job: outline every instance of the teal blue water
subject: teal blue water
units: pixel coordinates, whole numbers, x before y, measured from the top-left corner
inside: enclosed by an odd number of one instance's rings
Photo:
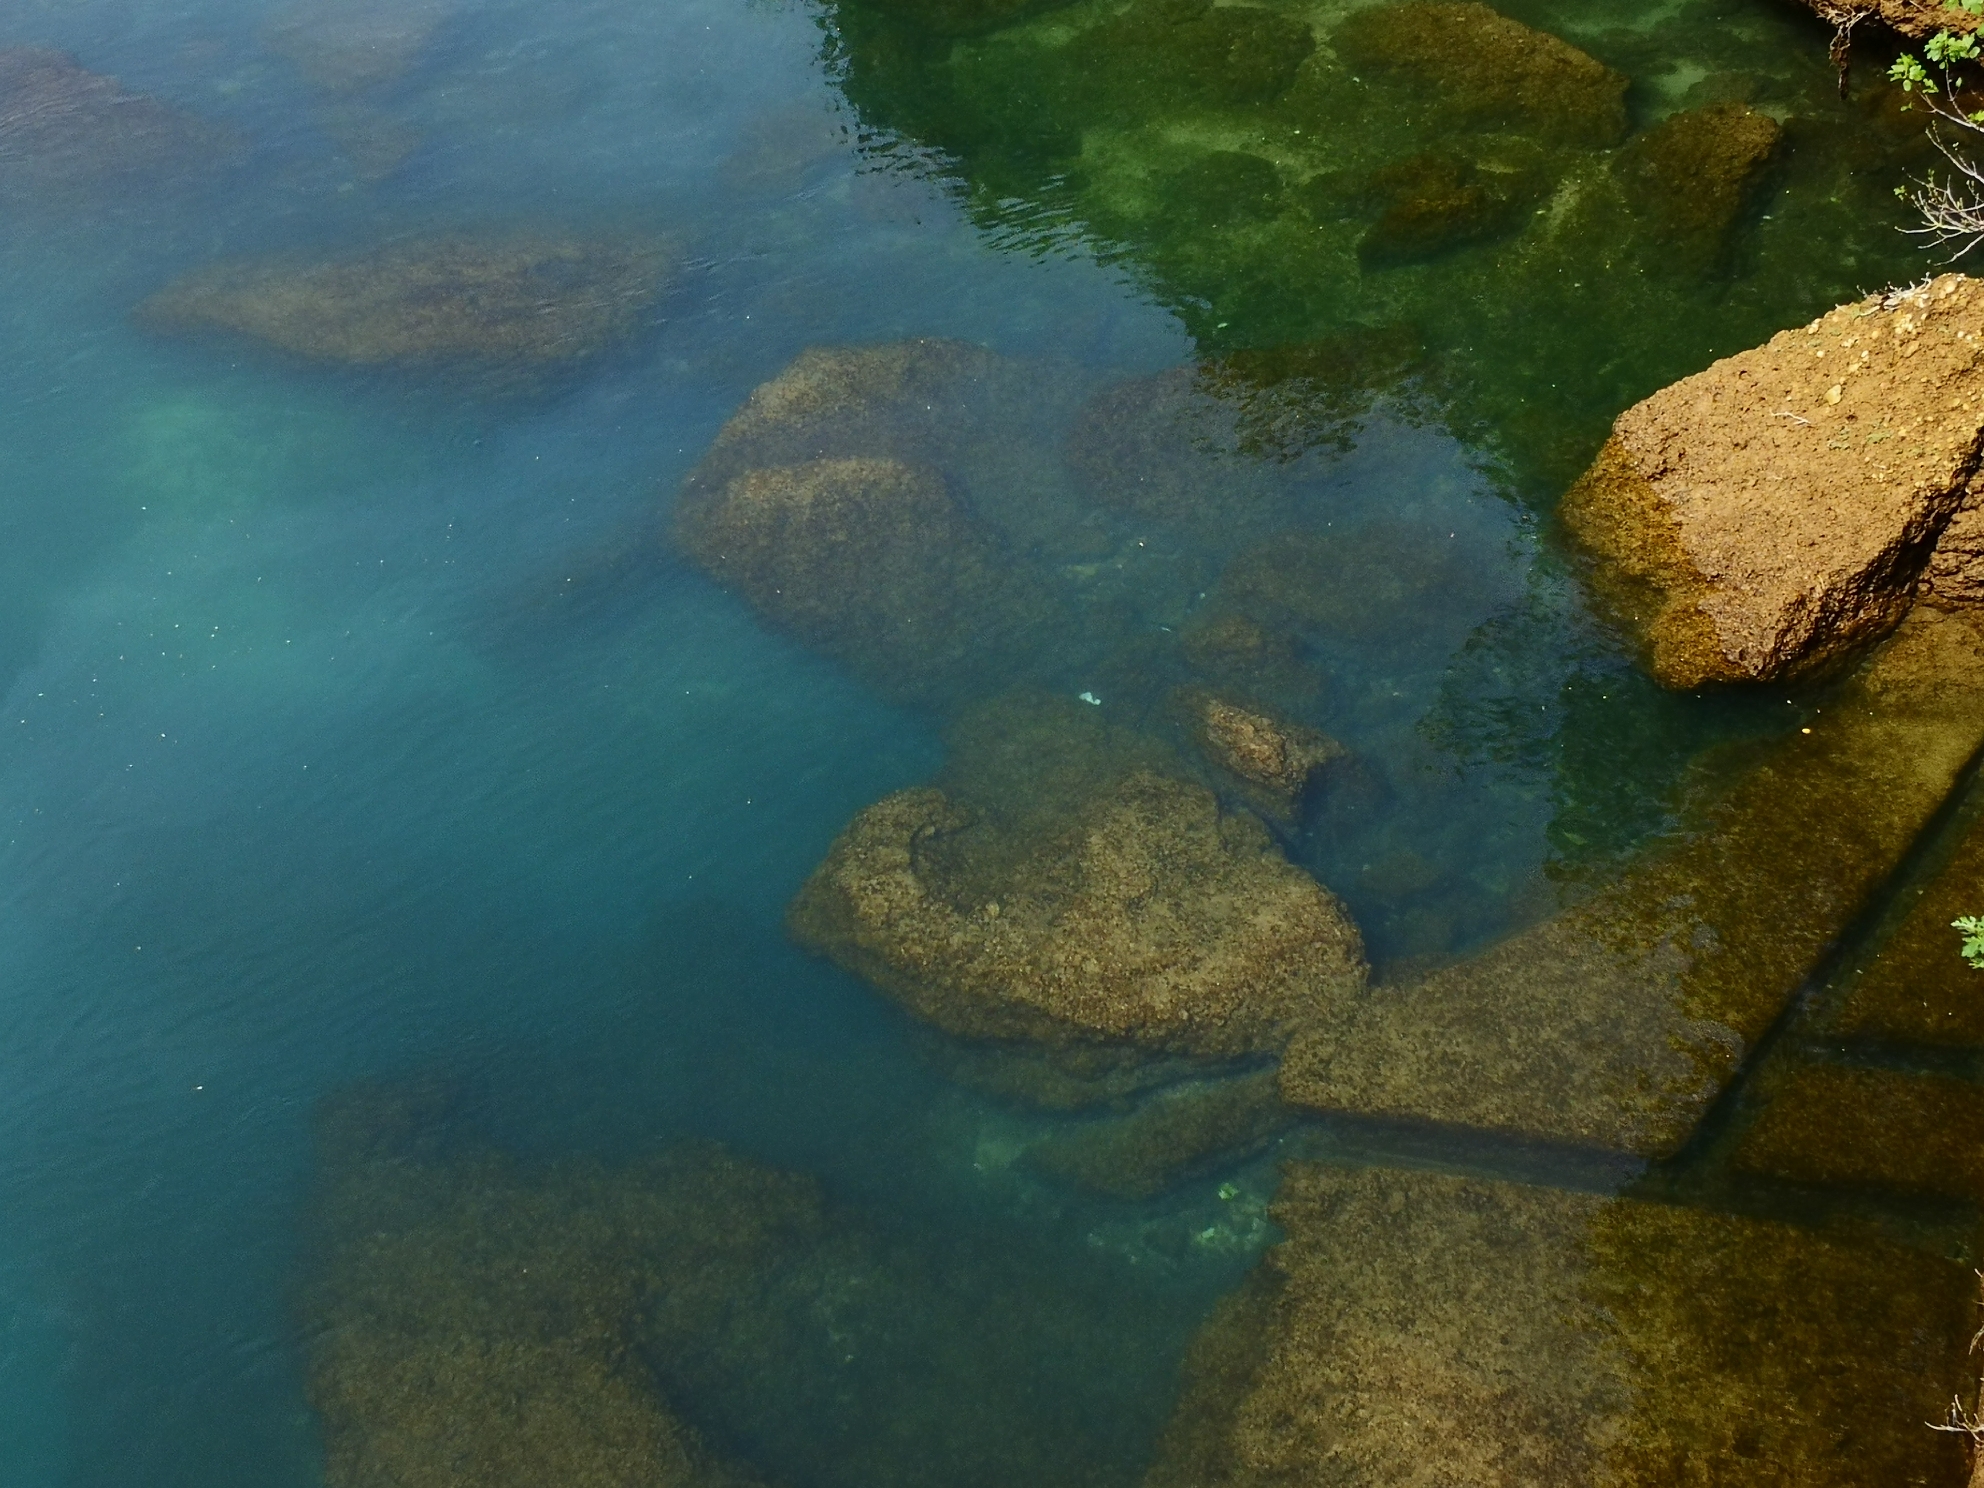
[[[520,1152],[627,1157],[679,1136],[708,1136],[801,1171],[934,1246],[1008,1238],[1044,1274],[1100,1266],[1141,1301],[1094,1325],[1118,1372],[1068,1384],[1121,1425],[1101,1442],[1127,1483],[1163,1416],[1185,1334],[1253,1254],[1200,1252],[1155,1268],[1135,1236],[1218,1209],[1205,1192],[1138,1210],[986,1176],[981,1154],[1016,1117],[948,1082],[919,1055],[912,1029],[869,990],[787,944],[782,908],[854,812],[941,765],[937,728],[778,637],[669,553],[664,536],[673,490],[731,411],[805,346],[943,335],[1075,364],[1093,385],[1174,366],[1194,350],[1174,311],[1098,253],[1009,254],[968,219],[951,178],[909,144],[866,138],[822,61],[819,20],[804,7],[730,0],[462,6],[381,107],[418,142],[376,181],[341,153],[306,82],[267,49],[252,5],[0,3],[0,44],[44,44],[239,132],[239,157],[206,183],[12,211],[0,224],[0,1484],[10,1488],[287,1488],[319,1480],[318,1438],[302,1390],[296,1301],[315,1103],[355,1081],[441,1073],[470,1089],[478,1127]],[[1481,455],[1439,429],[1379,415],[1350,454],[1318,464],[1312,510],[1468,546],[1476,579],[1343,661],[1339,733],[1422,783],[1304,852],[1357,909],[1380,957],[1424,949],[1426,913],[1356,881],[1373,859],[1408,851],[1459,866],[1435,949],[1460,950],[1495,933],[1565,853],[1611,851],[1655,830],[1679,767],[1707,737],[1794,722],[1652,699]],[[668,233],[685,265],[637,343],[556,393],[525,402],[306,369],[140,333],[129,310],[171,276],[214,256],[363,244],[395,232],[518,220],[624,223]]]

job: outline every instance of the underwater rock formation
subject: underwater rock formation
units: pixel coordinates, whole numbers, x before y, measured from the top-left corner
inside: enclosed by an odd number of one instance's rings
[[[1049,1135],[1027,1148],[1027,1160],[1038,1169],[1116,1198],[1148,1199],[1220,1165],[1231,1166],[1261,1150],[1291,1123],[1294,1113],[1280,1098],[1273,1069],[1228,1078],[1190,1080],[1157,1092],[1130,1114],[1096,1119]]]
[[[1632,140],[1616,157],[1615,169],[1629,193],[1632,209],[1644,219],[1652,234],[1642,255],[1651,269],[1706,274],[1716,271],[1726,260],[1735,229],[1752,204],[1784,133],[1776,120],[1741,103],[1726,102],[1672,115]]]
[[[1263,1274],[1208,1323],[1187,1359],[1185,1389],[1146,1488],[1248,1488],[1293,1482],[1517,1488],[1644,1488],[1685,1483],[1853,1488],[1872,1482],[1956,1483],[1963,1477],[1963,1446],[1921,1424],[1942,1418],[1951,1392],[1976,1373],[1964,1354],[1972,1323],[1971,1278],[1963,1264],[1874,1239],[1832,1239],[1765,1221],[1440,1174],[1291,1165],[1272,1213],[1288,1238],[1268,1254]]]
[[[1599,587],[1645,639],[1653,672],[1670,687],[1798,677],[1823,670],[1890,630],[1905,613],[1938,538],[1960,507],[1979,460],[1984,419],[1984,296],[1973,280],[1950,274],[1913,289],[1852,304],[1664,389],[1621,415],[1605,448],[1562,504],[1564,522],[1599,561]]]
[[[1324,733],[1256,706],[1239,703],[1199,689],[1184,689],[1174,700],[1193,742],[1210,763],[1236,781],[1242,798],[1272,820],[1285,823],[1297,818],[1303,796],[1318,771],[1348,753],[1342,744]]]
[[[1105,93],[1127,81],[1201,107],[1240,106],[1264,103],[1287,91],[1315,44],[1313,33],[1304,22],[1276,10],[1242,4],[1215,4],[1210,0],[1136,0],[1078,36],[1072,44],[1074,64],[1093,78],[1092,86]]]
[[[963,509],[937,471],[886,459],[834,458],[746,471],[715,492],[704,487],[677,509],[676,537],[683,550],[716,581],[738,592],[774,626],[894,687],[951,674],[985,653],[1009,586],[995,537]]]
[[[1297,1037],[1283,1065],[1283,1093],[1295,1104],[1397,1119],[1440,1122],[1656,1156],[1674,1153],[1751,1046],[1787,1005],[1837,936],[1914,842],[1984,738],[1984,634],[1964,615],[1921,609],[1804,731],[1776,746],[1692,824],[1689,840],[1639,863],[1585,902],[1410,987],[1378,989]]]
[[[936,871],[929,849],[940,845],[970,873],[974,858],[1019,855],[982,825],[983,850],[968,835],[977,825],[936,789],[903,791],[861,813],[792,906],[791,924],[798,939],[873,982],[946,1031],[975,1038],[1128,1041],[1158,1049],[1219,1056],[1276,1048],[1295,1024],[1356,991],[1363,978],[1362,952],[1354,926],[1329,892],[1283,860],[1256,822],[1223,814],[1204,788],[1139,772],[1056,837],[1021,853],[1009,873],[978,886],[1000,894],[965,908],[950,877]]]
[[[182,334],[218,332],[241,336],[305,359],[349,366],[471,371],[486,378],[522,380],[585,362],[633,335],[648,319],[666,283],[670,256],[659,243],[593,241],[571,237],[513,237],[418,240],[332,261],[249,260],[223,263],[185,275],[143,302],[136,313],[140,324],[154,331]]]
[[[130,93],[113,78],[87,71],[64,53],[36,47],[0,48],[0,198],[62,196],[120,181],[154,184],[160,179],[206,168],[232,150],[228,133],[146,95]]]
[[[1804,1182],[1867,1187],[1984,1202],[1984,1144],[1977,1139],[1984,1126],[1984,1087],[1969,1080],[1899,1069],[1852,1068],[1815,1064],[1796,1071],[1776,1091],[1734,1155],[1741,1170]]]
[[[1359,261],[1371,267],[1420,262],[1448,251],[1500,236],[1515,226],[1525,200],[1505,184],[1484,177],[1469,160],[1455,155],[1429,152],[1410,157],[1374,173],[1365,190],[1383,204],[1383,212],[1358,242]]]
[[[1033,810],[1015,822],[964,807],[939,788],[900,791],[859,814],[794,901],[787,920],[798,941],[866,979],[939,1028],[962,1037],[1065,1043],[1122,1043],[1151,1050],[1219,1057],[1275,1049],[1295,1026],[1358,994],[1366,971],[1358,931],[1334,895],[1284,859],[1256,819],[1222,811],[1211,791],[1142,769],[1129,771],[1064,817]]]
[[[435,32],[454,12],[453,0],[306,0],[279,10],[264,27],[263,38],[270,50],[294,64],[312,86],[331,92],[353,92],[397,81],[414,65]]]
[[[1603,148],[1617,143],[1628,131],[1624,98],[1628,80],[1558,37],[1526,27],[1473,0],[1412,0],[1406,4],[1369,6],[1353,12],[1336,30],[1331,41],[1338,54],[1359,69],[1402,75],[1424,88],[1440,111],[1469,126],[1514,127],[1582,148]]]

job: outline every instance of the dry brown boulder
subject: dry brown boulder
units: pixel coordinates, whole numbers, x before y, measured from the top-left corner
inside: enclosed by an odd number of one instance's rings
[[[1628,80],[1562,39],[1523,25],[1473,0],[1410,0],[1406,4],[1369,6],[1353,12],[1333,34],[1336,52],[1357,68],[1387,73],[1421,85],[1437,108],[1466,125],[1512,128],[1575,146],[1606,148],[1627,134],[1625,99]]]
[[[332,261],[249,260],[194,271],[142,302],[136,316],[149,329],[176,333],[221,332],[244,336],[310,360],[357,366],[455,367],[526,375],[584,362],[633,334],[648,318],[666,283],[670,255],[657,243],[595,241],[570,237],[520,236],[488,239],[456,238],[415,241]]]
[[[63,193],[113,180],[147,178],[205,167],[232,147],[226,133],[149,96],[128,92],[113,78],[88,71],[62,52],[32,47],[0,48],[0,195]]]
[[[1223,1057],[1277,1048],[1295,1026],[1357,995],[1365,977],[1361,938],[1341,904],[1321,885],[1284,859],[1256,819],[1222,812],[1210,790],[1138,770],[1092,800],[1072,818],[1013,830],[929,787],[898,792],[860,813],[789,909],[788,923],[799,941],[869,980],[920,1016],[958,1036],[1058,1043],[1119,1042],[1159,1051]]]
[[[1596,556],[1598,589],[1645,637],[1653,672],[1669,687],[1797,677],[1824,670],[1891,629],[1905,613],[1937,541],[1962,504],[1979,458],[1984,405],[1984,293],[1973,279],[1948,274],[1916,288],[1849,305],[1664,389],[1622,414],[1595,463],[1566,496],[1561,512],[1570,531]]]

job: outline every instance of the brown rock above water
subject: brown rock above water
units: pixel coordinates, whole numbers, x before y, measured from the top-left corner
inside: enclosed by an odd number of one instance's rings
[[[423,239],[331,261],[258,260],[226,262],[186,275],[143,302],[137,313],[140,324],[160,332],[236,334],[310,360],[362,367],[462,368],[526,376],[583,362],[633,334],[648,317],[666,282],[669,254],[654,242],[613,243],[559,236]]]
[[[938,1027],[959,1036],[1061,1043],[1111,1042],[1209,1057],[1276,1049],[1294,1026],[1358,994],[1365,971],[1360,935],[1329,891],[1282,858],[1257,820],[1223,813],[1205,788],[1137,770],[1068,819],[1013,830],[929,787],[898,792],[859,814],[794,901],[788,922],[799,941],[862,976]]]
[[[1944,529],[1958,512],[1978,463],[1984,402],[1984,290],[1964,276],[1947,275],[1915,288],[1849,305],[1664,389],[1622,414],[1594,464],[1567,496],[1561,511],[1570,530],[1596,556],[1598,589],[1644,635],[1654,673],[1670,687],[1797,677],[1825,670],[1892,628],[1906,611]]]

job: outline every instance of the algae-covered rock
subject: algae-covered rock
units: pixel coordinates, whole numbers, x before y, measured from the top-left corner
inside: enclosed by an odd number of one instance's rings
[[[1093,1120],[1041,1139],[1028,1149],[1027,1159],[1039,1169],[1115,1197],[1137,1200],[1151,1197],[1218,1166],[1235,1164],[1259,1151],[1289,1124],[1293,1113],[1279,1098],[1274,1070],[1262,1070],[1235,1077],[1189,1081],[1157,1092],[1132,1113]]]
[[[1514,1488],[1660,1488],[1679,1483],[1839,1485],[1961,1482],[1963,1447],[1923,1427],[1975,1379],[1964,1349],[1971,1329],[1971,1280],[1963,1265],[1875,1240],[1835,1241],[1770,1222],[1438,1174],[1291,1166],[1273,1214],[1289,1237],[1265,1261],[1270,1275],[1214,1320],[1194,1355],[1184,1394],[1147,1488],[1240,1488],[1297,1482]]]
[[[454,0],[303,0],[280,9],[267,24],[262,35],[270,49],[295,65],[311,85],[333,92],[350,92],[395,82],[414,66],[435,32],[455,13]]]
[[[1075,66],[1092,73],[1101,88],[1126,81],[1189,106],[1240,106],[1268,102],[1287,90],[1316,43],[1308,25],[1279,11],[1242,4],[1214,4],[1209,0],[1134,0],[1128,7],[1082,33],[1073,44]]]
[[[232,333],[308,360],[355,367],[397,366],[420,370],[462,369],[488,376],[528,377],[585,362],[628,338],[646,324],[667,280],[669,256],[657,243],[596,241],[564,236],[423,239],[331,261],[250,260],[224,263],[183,276],[142,303],[136,313],[142,326],[162,333]]]
[[[65,53],[37,47],[0,47],[0,199],[61,197],[118,184],[148,185],[208,168],[231,152],[233,142],[221,128],[201,121],[156,98],[127,91],[116,79],[86,70]]]
[[[1320,731],[1276,714],[1274,710],[1239,702],[1197,689],[1184,689],[1174,700],[1194,744],[1209,763],[1236,781],[1243,798],[1273,820],[1287,822],[1298,817],[1302,800],[1317,772],[1348,753],[1339,742]]]
[[[1709,1102],[1928,823],[1984,737],[1984,638],[1965,617],[1922,610],[1801,733],[1778,745],[1692,823],[1689,841],[1654,853],[1581,904],[1406,989],[1371,993],[1334,1022],[1318,1022],[1291,1045],[1283,1070],[1283,1093],[1295,1104],[1403,1119],[1439,1121],[1660,1156],[1677,1150]]]
[[[897,687],[949,674],[982,656],[1009,586],[995,538],[965,510],[936,471],[886,459],[839,458],[746,471],[717,491],[704,487],[677,509],[676,536],[682,549],[717,581],[736,590],[776,627]]]
[[[1370,6],[1353,12],[1336,30],[1331,41],[1337,52],[1357,68],[1397,75],[1424,88],[1440,110],[1472,126],[1514,128],[1588,149],[1615,145],[1626,133],[1625,94],[1628,80],[1563,40],[1518,23],[1475,1],[1410,0],[1403,4]]]
[[[1936,1046],[1984,1047],[1984,973],[1969,966],[1958,953],[1962,938],[1951,922],[1962,916],[1984,913],[1984,820],[1970,826],[1947,863],[1921,891],[1902,923],[1855,970],[1844,1001],[1830,1022],[1828,1032],[1845,1037]]]
[[[1670,687],[1795,677],[1826,669],[1892,628],[1906,610],[1936,541],[1962,503],[1984,432],[1984,298],[1974,280],[1947,274],[1919,287],[1847,306],[1664,389],[1622,414],[1593,466],[1564,499],[1562,518],[1599,562],[1599,588],[1645,638],[1653,671]]]
[[[1221,1057],[1275,1048],[1295,1025],[1356,994],[1365,966],[1357,929],[1332,894],[1284,859],[1256,820],[1222,812],[1212,793],[1197,785],[1136,769],[1059,819],[1030,811],[1016,829],[931,787],[901,791],[859,814],[790,907],[789,925],[800,942],[865,978],[938,1027],[964,1037],[1065,1043],[1118,1042],[1155,1050]]]
[[[1742,1170],[1805,1182],[1868,1187],[1984,1202],[1984,1088],[1970,1081],[1894,1069],[1856,1069],[1813,1064],[1790,1074],[1770,1096],[1762,1113],[1737,1150],[1734,1161]]]
[[[1469,161],[1447,154],[1422,153],[1377,171],[1367,189],[1383,203],[1383,213],[1358,242],[1358,256],[1365,265],[1374,267],[1423,261],[1442,253],[1497,237],[1513,226],[1524,202],[1508,189],[1482,177]]]
[[[1738,102],[1725,102],[1673,115],[1631,141],[1616,159],[1615,167],[1634,208],[1654,234],[1642,255],[1651,267],[1707,274],[1724,264],[1736,227],[1752,205],[1784,131],[1774,118]]]

